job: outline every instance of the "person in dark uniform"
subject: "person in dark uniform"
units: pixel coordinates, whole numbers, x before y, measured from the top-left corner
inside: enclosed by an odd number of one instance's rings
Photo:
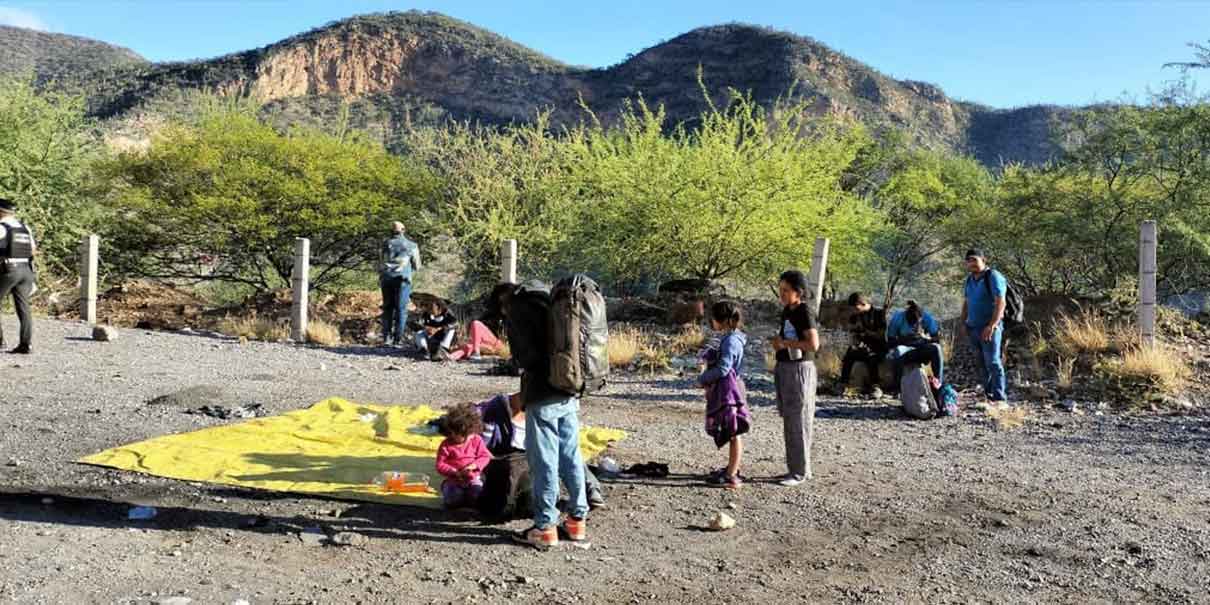
[[[20,354],[30,354],[33,334],[33,322],[30,304],[35,287],[32,263],[36,249],[36,244],[31,230],[16,218],[13,201],[0,195],[0,304],[11,292],[20,326],[20,338],[18,346],[10,352]],[[2,328],[0,328],[0,350],[5,346]]]

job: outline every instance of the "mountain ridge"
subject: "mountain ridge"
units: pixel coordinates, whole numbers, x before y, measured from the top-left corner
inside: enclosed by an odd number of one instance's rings
[[[572,66],[478,26],[437,13],[410,11],[361,15],[330,23],[264,46],[204,60],[165,63],[109,64],[97,69],[55,74],[56,85],[85,93],[92,115],[112,120],[190,89],[251,96],[292,120],[321,120],[335,99],[358,104],[358,114],[384,131],[396,130],[417,111],[444,119],[467,119],[493,124],[532,120],[540,110],[550,109],[553,123],[573,123],[583,118],[580,99],[607,121],[615,118],[623,100],[641,95],[650,103],[663,104],[672,122],[691,121],[708,106],[699,86],[699,72],[710,96],[721,99],[729,88],[747,92],[766,106],[791,91],[815,113],[850,116],[874,128],[903,128],[917,144],[969,154],[991,167],[1003,162],[1044,163],[1055,156],[1054,127],[1075,109],[1044,104],[1004,110],[949,98],[939,85],[907,79],[897,80],[808,36],[755,25],[732,23],[700,27],[642,50],[609,67]]]

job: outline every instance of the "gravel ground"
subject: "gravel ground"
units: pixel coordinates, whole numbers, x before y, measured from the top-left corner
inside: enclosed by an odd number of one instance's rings
[[[755,428],[746,447],[748,484],[736,494],[706,487],[699,476],[726,461],[702,431],[700,391],[678,375],[623,377],[584,404],[584,421],[624,429],[631,435],[612,452],[622,465],[653,460],[670,463],[674,474],[666,479],[617,480],[607,485],[608,507],[590,516],[591,547],[540,552],[508,544],[506,533],[526,525],[486,526],[463,514],[354,503],[181,482],[73,464],[72,459],[123,443],[230,422],[182,412],[187,406],[260,402],[269,413],[286,412],[334,395],[367,402],[441,404],[483,397],[509,388],[516,380],[487,375],[488,365],[415,362],[368,348],[330,349],[238,342],[204,336],[123,330],[115,343],[93,342],[81,324],[39,320],[36,356],[2,356],[0,472],[0,601],[24,603],[291,603],[485,603],[1008,602],[1210,602],[1210,416],[1076,414],[1032,405],[1024,427],[1001,432],[980,412],[929,422],[907,421],[886,403],[821,398],[816,425],[815,480],[798,489],[780,488],[766,479],[784,471],[780,430],[767,374],[749,369]],[[300,527],[357,532],[369,539],[355,546],[309,546],[297,537]],[[738,527],[722,534],[700,530],[718,510],[735,517]],[[126,521],[129,506],[158,506],[160,514],[152,521]],[[155,406],[148,400],[201,386]]]

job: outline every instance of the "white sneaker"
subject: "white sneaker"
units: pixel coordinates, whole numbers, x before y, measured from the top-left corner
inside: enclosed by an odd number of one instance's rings
[[[805,482],[806,480],[795,475],[787,475],[778,481],[778,485],[785,487],[795,487],[799,486]]]

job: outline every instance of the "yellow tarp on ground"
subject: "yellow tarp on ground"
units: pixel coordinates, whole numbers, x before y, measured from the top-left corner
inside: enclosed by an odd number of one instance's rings
[[[168,478],[385,503],[437,507],[441,504],[435,490],[427,494],[402,494],[381,492],[370,481],[383,470],[426,473],[434,489],[441,481],[434,468],[435,453],[442,437],[425,432],[426,423],[442,413],[426,406],[386,406],[354,403],[333,397],[304,409],[276,416],[186,433],[169,435],[110,449],[79,460],[83,463],[145,473]],[[626,437],[620,430],[582,427],[580,445],[586,460],[604,450],[608,443]]]

